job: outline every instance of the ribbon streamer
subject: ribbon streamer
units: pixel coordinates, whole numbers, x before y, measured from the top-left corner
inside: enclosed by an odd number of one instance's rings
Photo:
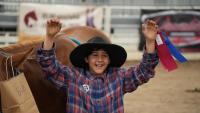
[[[177,68],[177,67],[176,63],[171,55],[171,54],[165,42],[164,37],[162,37],[161,33],[158,33],[156,39],[156,47],[158,51],[158,55],[161,62],[165,68],[169,71],[171,71]]]
[[[170,51],[170,52],[178,61],[182,63],[187,61],[187,60],[179,51],[172,43],[168,37],[164,32],[161,32],[161,33],[165,40],[165,42]]]

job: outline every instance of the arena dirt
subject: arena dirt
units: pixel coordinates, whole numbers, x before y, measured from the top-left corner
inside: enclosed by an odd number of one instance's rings
[[[183,64],[178,64],[178,69],[171,72],[168,72],[159,64],[156,69],[156,74],[154,78],[150,80],[147,84],[140,86],[135,92],[128,94],[125,95],[125,113],[200,113],[200,60],[198,61],[190,61]],[[127,67],[131,66],[133,64],[138,64],[138,62],[136,61],[127,61],[124,66]]]

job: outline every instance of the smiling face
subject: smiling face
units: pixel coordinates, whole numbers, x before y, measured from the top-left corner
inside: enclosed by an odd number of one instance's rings
[[[90,55],[89,53],[89,56],[85,58],[86,63],[88,63],[89,69],[91,73],[97,76],[103,75],[110,62],[109,56],[106,51],[102,50],[104,49],[100,49],[98,50],[92,51]]]

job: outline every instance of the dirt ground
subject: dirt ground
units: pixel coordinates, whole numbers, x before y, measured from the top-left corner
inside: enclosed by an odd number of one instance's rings
[[[125,113],[200,113],[200,60],[198,61],[189,61],[185,63],[181,64],[178,64],[178,69],[175,70],[171,72],[168,72],[159,64],[156,69],[156,76],[147,83],[139,87],[135,92],[128,94],[125,95]],[[126,68],[133,64],[137,64],[139,62],[134,61],[130,61],[125,64]]]

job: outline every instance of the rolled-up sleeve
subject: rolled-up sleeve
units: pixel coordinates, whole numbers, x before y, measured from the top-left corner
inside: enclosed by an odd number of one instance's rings
[[[121,69],[121,74],[119,75],[122,75],[123,87],[123,91],[124,93],[131,92],[137,89],[138,86],[143,84],[149,81],[150,78],[154,77],[155,73],[155,68],[159,61],[157,54],[157,52],[152,53],[150,54],[145,51],[143,55],[143,57],[141,63],[139,65],[133,66],[127,69]]]

